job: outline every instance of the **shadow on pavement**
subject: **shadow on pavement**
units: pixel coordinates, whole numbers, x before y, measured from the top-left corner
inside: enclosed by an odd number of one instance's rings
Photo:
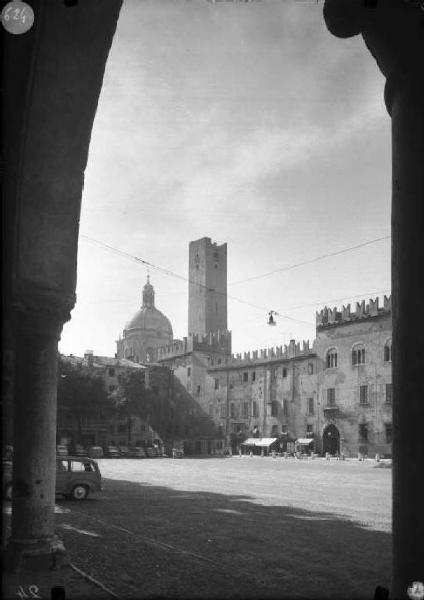
[[[148,483],[106,479],[104,494],[85,502],[63,502],[63,506],[72,507],[71,514],[56,514],[59,535],[64,540],[72,560],[79,566],[126,598],[162,597],[167,598],[309,598],[373,598],[377,585],[389,588],[391,569],[391,534],[373,530],[328,513],[307,511],[294,506],[267,506],[257,503],[248,494],[232,495],[187,490],[183,491]],[[95,533],[100,537],[78,534],[78,528]],[[72,524],[73,528],[63,529],[63,522]]]

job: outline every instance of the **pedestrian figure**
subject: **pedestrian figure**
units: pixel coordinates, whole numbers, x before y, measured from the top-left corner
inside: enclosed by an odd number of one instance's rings
[[[249,454],[251,459],[252,457],[253,459],[253,454],[252,449]]]

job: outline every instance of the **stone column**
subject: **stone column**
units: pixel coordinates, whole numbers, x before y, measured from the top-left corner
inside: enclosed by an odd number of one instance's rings
[[[422,431],[424,420],[424,379],[422,375],[424,360],[424,326],[423,322],[424,304],[421,288],[424,272],[424,79],[422,64],[424,53],[424,14],[419,1],[387,0],[325,0],[324,15],[329,30],[338,37],[348,37],[360,33],[386,79],[385,100],[392,123],[392,263],[393,374],[393,579],[391,595],[395,600],[408,598],[408,587],[415,581],[424,582],[424,563],[422,549],[424,534],[424,512],[422,506],[422,494],[417,489],[422,485],[424,469],[424,438]]]
[[[402,76],[395,81],[389,79],[386,88],[386,96],[392,119],[393,175],[392,200],[392,266],[393,370],[393,526],[394,588],[395,598],[407,598],[407,588],[414,581],[424,582],[424,557],[423,553],[424,523],[423,496],[418,490],[424,479],[424,380],[423,376],[424,354],[424,329],[423,325],[424,303],[421,287],[424,273],[424,75],[417,72],[414,77]]]
[[[53,567],[63,555],[63,547],[54,534],[57,356],[57,345],[61,330],[75,303],[78,240],[81,199],[90,138],[107,59],[116,27],[122,0],[30,0],[35,16],[33,27],[24,35],[13,35],[3,31],[3,80],[4,200],[3,207],[4,305],[5,319],[10,327],[10,337],[3,339],[4,350],[13,353],[14,447],[12,518],[12,532],[6,551],[6,566],[11,569],[27,566]]]
[[[32,568],[59,566],[64,559],[64,547],[54,534],[54,519],[56,464],[56,413],[58,342],[64,319],[60,314],[32,306],[22,306],[13,313],[15,324],[15,340],[18,350],[16,357],[16,376],[14,401],[14,428],[13,493],[12,533],[7,549],[7,569],[12,570],[28,566]]]

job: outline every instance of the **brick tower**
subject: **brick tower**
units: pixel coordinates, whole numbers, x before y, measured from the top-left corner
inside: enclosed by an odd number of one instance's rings
[[[189,297],[188,334],[207,334],[214,332],[227,330],[227,244],[218,245],[206,237],[189,243]]]

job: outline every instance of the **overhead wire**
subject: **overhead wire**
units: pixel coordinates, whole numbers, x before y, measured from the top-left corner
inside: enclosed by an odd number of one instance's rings
[[[335,256],[352,251],[383,240],[390,239],[392,235],[388,235],[382,237],[367,241],[360,244],[322,255],[297,263],[283,267],[258,275],[249,277],[244,279],[229,283],[229,285],[234,285],[267,277],[277,273],[288,271],[305,265],[314,263],[327,258]]]
[[[173,277],[205,289],[210,292],[214,292],[219,295],[223,295],[230,299],[268,313],[270,307],[264,307],[215,289],[170,270],[154,264],[147,260],[89,236],[80,232],[80,237],[98,245],[109,251],[134,261],[140,263],[165,275]],[[265,277],[274,273],[292,269],[321,260],[328,257],[344,253],[392,237],[390,236],[386,236],[378,238],[347,248],[313,258],[303,262],[287,266],[262,275],[254,276],[243,281],[248,281]],[[273,312],[277,312],[279,317],[287,319],[296,322],[309,325],[315,325],[315,323],[292,317],[283,313],[279,310]],[[351,298],[355,296],[347,296],[341,299]]]

